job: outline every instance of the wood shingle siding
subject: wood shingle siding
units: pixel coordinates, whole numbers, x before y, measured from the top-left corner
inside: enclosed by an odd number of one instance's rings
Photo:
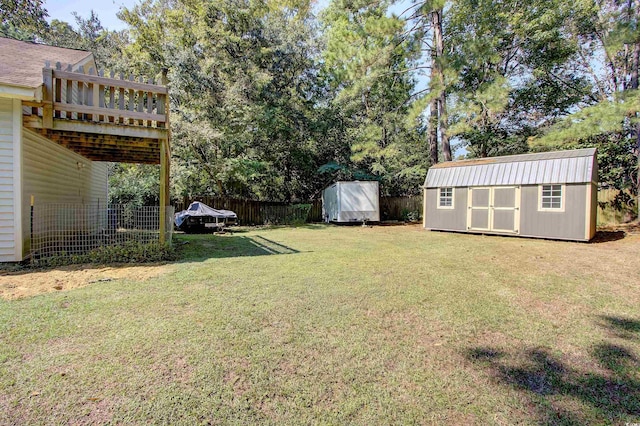
[[[13,105],[12,100],[0,98],[0,262],[12,261],[15,260],[14,225],[14,196],[13,187],[14,183],[13,176],[13,127],[12,123],[13,111]]]

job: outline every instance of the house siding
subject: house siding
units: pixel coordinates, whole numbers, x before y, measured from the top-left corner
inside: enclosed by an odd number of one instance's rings
[[[589,240],[596,236],[597,229],[597,220],[598,198],[598,185],[594,183],[591,183],[590,199],[590,209],[589,216],[587,219],[589,222],[588,233],[586,236]]]
[[[15,238],[14,189],[14,171],[13,162],[14,158],[13,139],[13,101],[10,99],[4,99],[0,98],[0,262],[7,262],[17,260],[15,254]]]
[[[108,177],[107,162],[93,162],[29,130],[23,129],[23,211],[30,212],[31,197],[33,196],[34,204],[96,204],[106,206],[108,197],[107,188]],[[30,249],[30,214],[23,214],[24,256]]]

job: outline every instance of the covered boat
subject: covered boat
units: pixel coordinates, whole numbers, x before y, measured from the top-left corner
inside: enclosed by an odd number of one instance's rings
[[[185,232],[201,232],[205,230],[221,230],[226,226],[238,224],[237,214],[229,210],[215,209],[200,202],[192,202],[186,210],[176,213],[174,222],[177,228]]]

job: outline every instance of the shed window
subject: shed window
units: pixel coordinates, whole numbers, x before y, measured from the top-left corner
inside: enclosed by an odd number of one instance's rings
[[[453,188],[451,187],[439,188],[438,208],[444,208],[453,209],[454,207]]]
[[[563,208],[562,201],[562,185],[542,185],[541,198],[541,209],[555,209],[559,210]]]

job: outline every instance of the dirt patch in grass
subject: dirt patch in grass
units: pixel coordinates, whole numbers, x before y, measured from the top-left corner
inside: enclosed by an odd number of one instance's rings
[[[78,424],[85,424],[89,425],[102,424],[106,424],[112,421],[115,409],[122,401],[110,399],[96,398],[90,397],[83,404],[85,408],[89,412],[84,419],[78,421]]]
[[[636,235],[640,234],[640,221],[636,221],[627,223],[624,224],[610,225],[599,227],[598,230],[602,233],[617,232],[623,232],[627,234],[636,234]]]
[[[126,266],[110,266],[72,265],[53,269],[26,271],[6,271],[0,270],[0,297],[10,300],[34,296],[46,293],[69,290],[83,287],[89,285],[119,280],[127,280],[144,281],[158,277],[171,271],[172,265]]]

